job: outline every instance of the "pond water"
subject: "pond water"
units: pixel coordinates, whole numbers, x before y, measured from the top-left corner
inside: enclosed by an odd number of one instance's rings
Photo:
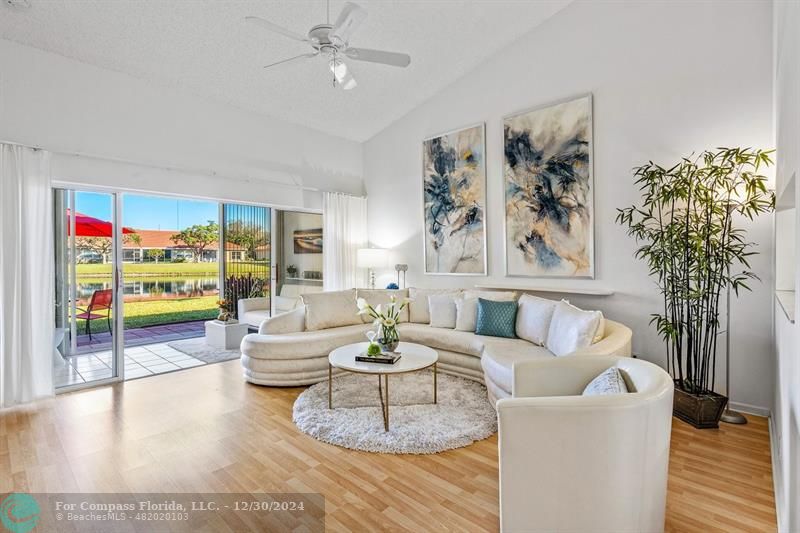
[[[123,291],[125,301],[179,298],[188,298],[210,296],[219,294],[219,283],[217,277],[199,277],[188,276],[184,277],[168,277],[162,278],[154,277],[125,280]],[[76,292],[78,301],[87,304],[95,290],[111,289],[111,279],[79,278]]]

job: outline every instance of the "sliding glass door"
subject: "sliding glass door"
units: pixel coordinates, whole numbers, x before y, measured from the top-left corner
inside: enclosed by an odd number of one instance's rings
[[[54,375],[56,388],[76,387],[91,383],[120,379],[121,343],[120,327],[122,314],[122,302],[118,296],[121,278],[120,263],[122,229],[118,225],[120,207],[118,195],[113,193],[65,189],[54,189],[55,274],[56,278]]]
[[[253,315],[249,322],[253,328],[257,328],[259,319],[269,316],[271,305],[271,268],[272,242],[271,235],[272,209],[261,206],[225,203],[221,205],[221,235],[223,255],[221,259],[221,276],[223,283],[224,298],[229,304],[233,315],[241,321],[247,321],[246,317],[238,317],[238,301],[247,300],[247,308]]]

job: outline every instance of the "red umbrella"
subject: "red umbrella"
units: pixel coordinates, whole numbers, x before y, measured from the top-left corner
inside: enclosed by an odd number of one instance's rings
[[[112,237],[113,233],[113,228],[111,223],[77,212],[75,214],[75,226],[76,236],[83,237]],[[135,230],[123,226],[122,234],[129,234],[136,233]],[[70,233],[70,212],[68,208],[67,213],[67,220],[68,236]]]

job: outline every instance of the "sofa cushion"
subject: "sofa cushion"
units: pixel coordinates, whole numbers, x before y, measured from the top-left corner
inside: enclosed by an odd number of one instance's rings
[[[288,312],[297,308],[301,303],[301,297],[296,297],[274,296],[272,298],[275,311],[276,315],[277,314]]]
[[[312,357],[327,356],[332,350],[347,344],[366,341],[365,333],[373,328],[369,324],[360,324],[329,329],[274,335],[265,335],[251,334],[244,337],[241,347],[242,352],[255,359],[300,359]]]
[[[455,299],[456,309],[456,323],[455,330],[464,331],[474,332],[477,324],[477,299],[461,297]]]
[[[424,289],[412,287],[408,289],[410,297],[412,301],[409,307],[410,322],[422,324],[430,324],[430,318],[428,296],[432,294],[450,294],[457,298],[463,292],[459,289]]]
[[[464,298],[473,298],[475,299],[482,298],[486,300],[497,301],[516,301],[519,295],[517,292],[511,291],[474,290],[474,289],[464,291]]]
[[[516,301],[492,301],[478,298],[478,306],[476,327],[475,334],[501,337],[516,338],[515,329],[517,306]]]
[[[498,386],[508,393],[512,392],[513,363],[523,361],[541,357],[554,357],[545,347],[538,346],[521,339],[511,339],[495,337],[479,337],[483,342],[485,346],[481,361],[481,365],[487,378],[492,380]]]
[[[390,297],[394,295],[399,305],[406,298],[408,298],[408,289],[397,290],[387,289],[357,289],[357,298],[364,298],[371,306],[376,307],[380,304],[384,309],[390,302]],[[398,322],[409,322],[409,310],[408,306],[399,314]],[[361,315],[363,323],[372,323],[373,319],[367,314]]]
[[[303,294],[302,298],[306,311],[306,331],[313,331],[349,325],[363,324],[361,316],[357,314],[358,310],[356,303],[356,288],[348,290]]]
[[[477,357],[481,357],[483,346],[481,339],[473,333],[433,327],[429,325],[408,323],[400,325],[398,330],[401,342],[405,341],[419,343],[434,348],[471,355]]]
[[[547,348],[554,354],[558,356],[568,355],[579,349],[590,346],[598,331],[602,315],[599,311],[584,311],[563,300],[556,305],[551,322],[546,343]]]
[[[448,294],[436,294],[428,296],[429,305],[430,323],[431,327],[454,329],[456,326],[457,310],[455,300],[453,296]]]
[[[541,346],[545,345],[551,321],[557,302],[553,300],[546,299],[530,295],[525,294],[520,297],[516,321],[516,332],[517,336],[528,341]]]
[[[264,309],[262,310],[256,310],[248,311],[240,315],[238,319],[242,323],[246,323],[254,328],[258,328],[263,321],[270,317],[270,313],[268,309]]]

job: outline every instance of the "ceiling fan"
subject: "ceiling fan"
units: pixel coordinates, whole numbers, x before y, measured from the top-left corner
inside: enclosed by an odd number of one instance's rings
[[[302,59],[322,57],[326,59],[333,76],[333,85],[348,90],[355,88],[357,84],[344,59],[349,59],[383,64],[398,67],[407,67],[412,59],[408,54],[354,47],[350,47],[350,38],[366,17],[368,13],[355,3],[346,2],[335,24],[330,24],[330,0],[327,4],[327,23],[313,26],[306,36],[272,23],[259,17],[251,16],[246,17],[246,21],[278,34],[310,45],[313,51],[272,63],[263,68],[269,68]]]

